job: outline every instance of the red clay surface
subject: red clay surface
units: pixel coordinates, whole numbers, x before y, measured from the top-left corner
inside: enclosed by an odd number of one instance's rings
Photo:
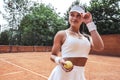
[[[25,52],[23,53],[8,53],[0,54],[0,80],[47,80],[52,70],[55,66],[56,64],[51,61],[50,60],[50,52]],[[89,55],[89,58],[85,68],[86,72],[85,70],[86,79],[89,80],[120,80],[120,58],[118,57],[103,56],[97,55]]]

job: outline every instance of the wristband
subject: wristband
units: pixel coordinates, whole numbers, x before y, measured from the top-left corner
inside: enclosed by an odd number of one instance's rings
[[[95,26],[94,22],[91,22],[87,24],[87,25],[89,32],[94,31],[92,30],[97,30],[96,25]]]
[[[55,59],[55,63],[59,64],[59,62],[61,58],[62,57],[56,57]]]

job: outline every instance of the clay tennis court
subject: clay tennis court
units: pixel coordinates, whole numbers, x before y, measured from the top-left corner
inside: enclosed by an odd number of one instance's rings
[[[50,60],[50,52],[22,52],[20,53],[6,53],[0,54],[0,80],[47,80],[47,79],[50,74],[52,70],[55,66],[56,64],[51,61]],[[97,55],[89,55],[89,58],[85,68],[85,73],[87,80],[120,80],[120,58],[118,57],[103,56]]]

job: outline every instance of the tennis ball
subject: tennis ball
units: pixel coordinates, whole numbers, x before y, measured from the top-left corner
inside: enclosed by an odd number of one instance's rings
[[[64,68],[69,69],[73,67],[73,65],[71,61],[65,61]]]

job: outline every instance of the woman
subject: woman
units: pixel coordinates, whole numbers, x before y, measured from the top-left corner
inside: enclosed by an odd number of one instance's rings
[[[104,45],[102,40],[98,32],[97,31],[96,27],[92,20],[92,15],[89,13],[85,13],[84,9],[82,9],[79,5],[78,7],[77,5],[72,7],[69,13],[69,19],[70,27],[68,29],[59,31],[58,32],[55,36],[54,41],[53,48],[52,46],[51,60],[56,63],[58,64],[53,70],[48,80],[85,80],[84,67],[87,61],[88,55],[90,51],[90,49],[93,49],[99,51],[104,49]],[[79,31],[81,27],[79,26],[83,23],[85,23],[86,24],[88,29],[90,33],[90,37],[88,38],[91,40],[87,40],[89,39],[83,35],[85,34],[80,33],[80,31]],[[63,66],[67,63],[64,62],[67,61],[67,60],[72,62],[73,64],[73,66],[71,68],[67,69]]]

